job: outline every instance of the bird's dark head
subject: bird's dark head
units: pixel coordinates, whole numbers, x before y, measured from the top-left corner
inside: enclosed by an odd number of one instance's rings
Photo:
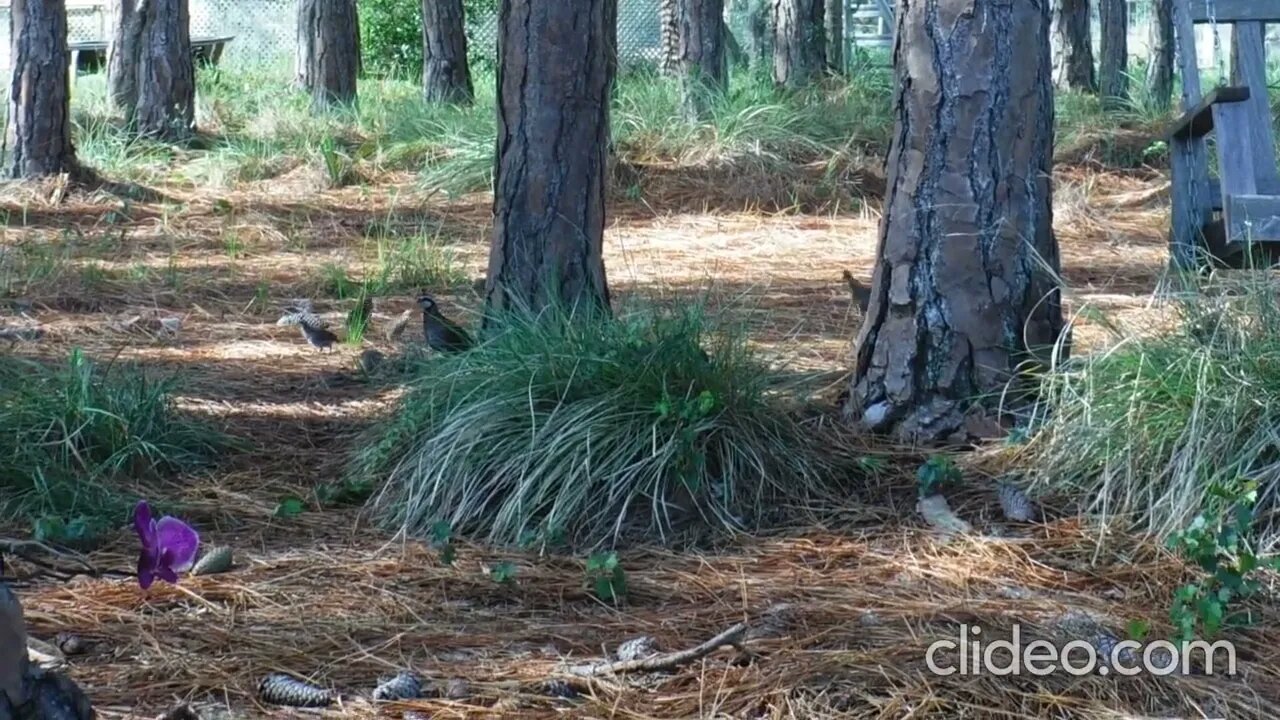
[[[436,302],[430,294],[423,293],[419,295],[416,302],[425,312],[434,313],[438,311],[438,307]]]

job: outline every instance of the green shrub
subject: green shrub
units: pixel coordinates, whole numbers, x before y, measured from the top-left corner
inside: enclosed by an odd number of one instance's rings
[[[1168,538],[1190,526],[1196,516],[1217,517],[1223,512],[1220,488],[1238,487],[1241,482],[1258,482],[1257,529],[1263,550],[1275,551],[1280,534],[1276,519],[1280,450],[1275,429],[1280,426],[1280,307],[1274,286],[1265,280],[1247,280],[1234,288],[1208,287],[1180,301],[1181,323],[1174,332],[1125,338],[1107,351],[1074,359],[1046,376],[1036,419],[1037,430],[1023,449],[1025,464],[1040,486],[1061,490],[1086,501],[1086,510],[1106,520],[1118,519]]]
[[[412,78],[420,77],[423,65],[422,20],[421,0],[361,0],[358,6],[362,62],[365,71],[373,74]]]
[[[351,469],[354,477],[370,479],[383,487],[374,502],[384,521],[425,538],[442,522],[458,531],[505,543],[602,543],[639,531],[665,538],[674,528],[700,519],[728,529],[761,519],[764,509],[786,500],[802,503],[827,475],[824,456],[809,433],[767,391],[779,378],[754,356],[735,329],[714,327],[697,309],[679,313],[633,312],[612,320],[568,319],[564,313],[503,317],[502,330],[468,353],[435,357],[422,363],[393,416],[364,437]]]
[[[153,380],[136,368],[115,364],[102,368],[76,349],[65,366],[55,367],[12,357],[0,358],[0,512],[10,516],[50,515],[64,519],[78,513],[92,517],[113,513],[122,516],[127,503],[110,482],[126,479],[134,481],[193,466],[211,457],[226,441],[220,434],[175,414],[172,401],[173,379]]]

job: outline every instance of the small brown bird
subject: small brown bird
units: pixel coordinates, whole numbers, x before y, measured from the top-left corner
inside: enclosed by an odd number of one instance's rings
[[[866,313],[869,305],[871,293],[871,288],[863,284],[858,280],[846,269],[843,272],[843,277],[850,289],[854,302],[862,313]]]
[[[469,335],[462,327],[445,317],[440,311],[434,297],[424,293],[418,297],[417,302],[422,309],[424,337],[428,346],[433,350],[441,352],[450,352],[466,350],[472,347],[474,343]]]

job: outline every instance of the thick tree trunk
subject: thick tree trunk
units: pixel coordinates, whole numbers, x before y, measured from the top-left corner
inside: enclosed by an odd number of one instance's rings
[[[818,77],[825,68],[824,0],[774,0],[773,11],[774,41],[773,57],[774,63],[774,79],[777,84],[793,89],[804,87]]]
[[[115,22],[108,63],[110,96],[135,131],[142,136],[179,140],[189,137],[195,130],[195,82],[189,33],[189,0],[119,0],[113,14]]]
[[[726,33],[723,21],[723,0],[677,0],[677,24],[679,68],[682,86],[682,101],[685,114],[691,119],[704,118],[713,96],[723,91],[727,83]]]
[[[423,87],[425,99],[430,102],[440,102],[470,104],[475,97],[468,62],[463,0],[422,0],[423,30]]]
[[[1128,97],[1128,81],[1127,72],[1128,56],[1127,47],[1128,19],[1127,0],[1099,0],[1099,10],[1101,30],[1099,74],[1100,94],[1104,106],[1115,109],[1122,106]]]
[[[608,0],[506,0],[501,6],[497,92],[498,103],[497,154],[495,163],[494,236],[491,248],[486,289],[489,316],[515,309],[540,310],[554,305],[577,310],[609,310],[610,299],[602,253],[607,175],[609,64],[607,49]]]
[[[357,78],[359,70],[359,35],[355,0],[299,0],[298,23],[297,73],[299,85],[311,95],[313,107],[318,110],[355,103],[357,96]]]
[[[69,108],[67,24],[64,0],[13,0],[10,10],[11,54],[12,78],[11,82],[7,142],[10,155],[7,172],[13,178],[32,178],[77,171],[74,148],[72,144]]]
[[[1098,91],[1092,46],[1090,0],[1059,0],[1058,5],[1057,31],[1062,49],[1061,63],[1058,73],[1058,83],[1060,87],[1091,93]]]
[[[1147,72],[1147,82],[1157,107],[1164,111],[1170,108],[1173,89],[1175,50],[1175,42],[1173,21],[1172,0],[1154,0],[1154,15],[1151,27],[1151,54]]]
[[[887,190],[868,316],[859,336],[856,368],[844,408],[846,416],[864,428],[911,442],[959,441],[999,434],[996,406],[1011,380],[1020,379],[1025,360],[1042,361],[1064,327],[1055,275],[1060,261],[1052,232],[1051,165],[1054,132],[1048,4],[999,0],[939,0],[899,5],[894,63],[896,76],[895,126],[887,162]]]
[[[844,8],[845,0],[825,0],[826,56],[828,70],[838,74],[844,72]]]

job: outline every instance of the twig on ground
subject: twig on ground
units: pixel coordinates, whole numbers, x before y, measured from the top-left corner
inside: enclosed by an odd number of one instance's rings
[[[21,558],[40,567],[64,580],[74,576],[77,572],[41,558],[37,553],[44,553],[56,559],[66,559],[88,574],[95,577],[101,576],[102,572],[78,553],[60,551],[38,541],[0,538],[0,550]]]
[[[608,662],[570,666],[567,670],[570,674],[581,676],[591,676],[608,675],[631,672],[650,672],[670,670],[690,662],[700,659],[725,646],[732,646],[744,653],[750,654],[742,644],[750,626],[745,622],[738,622],[709,640],[693,648],[628,661]]]

